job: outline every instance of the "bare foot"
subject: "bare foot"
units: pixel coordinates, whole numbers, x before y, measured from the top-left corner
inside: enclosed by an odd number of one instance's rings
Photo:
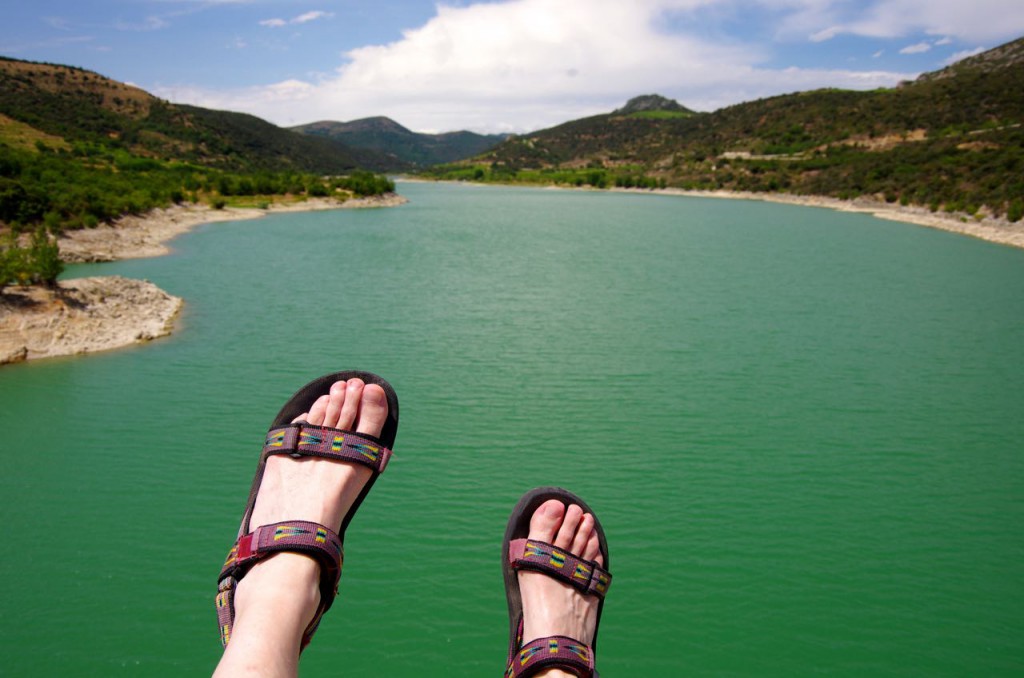
[[[283,552],[271,556],[256,564],[237,585],[234,601],[235,617],[232,637],[218,670],[230,675],[294,675],[297,665],[301,635],[313,618],[320,601],[318,562],[299,553]],[[293,458],[286,455],[274,455],[267,460],[258,495],[249,522],[250,532],[260,526],[288,520],[306,520],[337,529],[373,472],[366,466],[313,457]],[[356,378],[332,384],[329,395],[321,396],[307,412],[294,420],[376,436],[380,435],[388,413],[387,399],[383,387]],[[252,650],[248,639],[264,639],[270,637],[280,638],[284,641],[271,658]]]
[[[268,459],[258,496],[250,520],[250,531],[261,525],[287,520],[308,520],[336,529],[373,472],[368,467],[313,457],[295,459],[286,455],[274,455]],[[384,391],[378,384],[365,385],[359,378],[333,383],[329,395],[321,396],[312,406],[309,412],[298,417],[293,421],[348,430],[379,436],[387,416],[387,402]]]
[[[587,644],[592,644],[596,625],[599,600],[596,596],[585,596],[569,585],[537,572],[521,571],[517,573],[523,604],[523,645],[539,638],[559,635],[573,638]],[[594,527],[594,518],[575,504],[566,507],[560,500],[552,499],[539,506],[532,516],[528,538],[549,543],[566,550],[576,556],[603,565],[598,537]],[[555,669],[538,674],[550,678],[572,675]]]

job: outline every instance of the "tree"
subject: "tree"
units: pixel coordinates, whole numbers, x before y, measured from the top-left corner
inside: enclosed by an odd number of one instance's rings
[[[0,246],[0,287],[11,283],[23,286],[34,284],[42,284],[52,287],[56,285],[57,279],[63,271],[64,266],[59,257],[59,246],[55,238],[50,237],[42,227],[33,233],[29,247],[20,246],[16,233],[9,233]]]
[[[59,256],[59,246],[56,239],[49,236],[43,228],[38,228],[33,234],[30,248],[29,257],[33,271],[34,281],[52,287],[56,285],[57,279],[64,269],[64,265]]]

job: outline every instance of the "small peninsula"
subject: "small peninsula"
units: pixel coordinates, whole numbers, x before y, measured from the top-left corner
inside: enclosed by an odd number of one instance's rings
[[[0,365],[44,358],[98,352],[150,341],[171,334],[185,301],[169,294],[152,283],[118,276],[105,276],[61,280],[55,287],[35,286],[24,287],[8,286],[0,294]],[[62,260],[71,263],[102,262],[164,255],[170,252],[168,241],[200,224],[256,218],[275,213],[333,209],[352,209],[395,206],[408,202],[401,195],[387,194],[352,199],[342,202],[328,198],[318,198],[296,203],[273,205],[264,209],[248,208],[214,209],[204,205],[180,205],[154,210],[146,215],[123,217],[114,224],[67,232],[60,241]]]

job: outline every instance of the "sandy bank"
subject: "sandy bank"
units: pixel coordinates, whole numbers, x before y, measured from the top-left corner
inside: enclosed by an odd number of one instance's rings
[[[7,287],[0,296],[0,364],[40,358],[95,352],[147,341],[169,334],[173,328],[174,320],[183,304],[181,299],[168,294],[152,283],[115,276],[63,280],[57,289]]]
[[[1024,220],[1012,223],[1005,219],[986,216],[977,218],[966,215],[931,211],[925,207],[899,205],[865,197],[848,200],[819,196],[804,196],[774,193],[745,192],[721,190],[710,191],[669,188],[663,189],[610,188],[602,189],[556,185],[520,184],[510,185],[560,190],[608,191],[652,195],[669,195],[726,199],[756,200],[871,214],[878,218],[913,224],[973,237],[991,242],[1020,248],[1024,248]],[[400,177],[401,181],[411,183],[436,181],[417,177]],[[495,185],[470,182],[443,182],[476,185]]]
[[[318,210],[370,208],[396,206],[408,201],[395,193],[387,195],[353,199],[341,202],[327,197],[271,206],[267,209],[228,208],[216,210],[206,205],[177,205],[163,209],[154,210],[144,215],[124,217],[113,225],[67,232],[60,240],[61,259],[69,263],[101,262],[132,258],[141,258],[164,255],[170,252],[167,242],[200,224],[258,218],[270,214]]]
[[[654,190],[632,189],[610,189],[623,192],[735,199],[757,200],[812,207],[830,208],[842,211],[866,213],[878,218],[909,223],[965,235],[1000,244],[1024,248],[1024,221],[1013,223],[1001,218],[984,217],[980,219],[947,213],[936,213],[922,207],[906,206],[865,198],[858,198],[850,201],[818,196],[800,196],[787,194],[719,191],[691,191],[670,188]]]

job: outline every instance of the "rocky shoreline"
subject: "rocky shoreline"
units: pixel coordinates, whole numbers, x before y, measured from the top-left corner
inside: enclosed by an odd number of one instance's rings
[[[103,351],[148,341],[171,333],[184,302],[149,282],[113,276],[63,280],[54,289],[37,287],[21,288],[12,286],[0,289],[0,365],[35,359]],[[271,206],[267,209],[228,208],[217,210],[205,205],[179,205],[121,219],[115,225],[70,232],[60,239],[61,257],[67,263],[102,262],[164,255],[170,251],[168,241],[200,224],[258,218],[268,214],[314,210],[386,207],[403,204],[408,200],[396,194],[340,201],[324,198]]]
[[[403,197],[393,193],[380,196],[352,199],[342,202],[328,198],[316,198],[298,202],[273,205],[265,209],[251,208],[234,208],[214,209],[206,205],[177,205],[167,208],[154,210],[144,215],[123,217],[114,224],[68,232],[60,240],[61,259],[68,263],[88,263],[160,256],[170,252],[168,241],[201,224],[260,218],[269,214],[336,209],[355,209],[398,206],[408,201]]]
[[[32,287],[26,288],[7,288],[0,297],[0,365],[34,359],[94,352],[148,341],[171,333],[175,320],[183,305],[183,300],[165,292],[149,281],[128,279],[118,276],[107,276],[75,279],[61,282],[57,288]]]

